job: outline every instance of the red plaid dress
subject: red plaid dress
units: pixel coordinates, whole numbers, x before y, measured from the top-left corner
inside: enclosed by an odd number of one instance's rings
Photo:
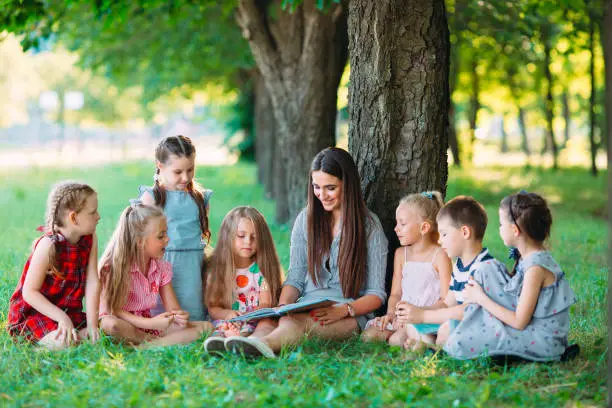
[[[84,296],[88,263],[93,240],[93,235],[84,236],[74,245],[67,241],[60,233],[54,235],[50,234],[44,235],[51,238],[55,244],[57,269],[64,277],[59,277],[49,273],[46,276],[40,291],[50,302],[66,312],[71,319],[75,328],[79,328],[86,323],[86,316],[83,310],[82,300]],[[10,334],[14,336],[23,336],[30,341],[37,342],[49,333],[57,329],[57,322],[39,312],[31,306],[23,299],[22,289],[31,261],[32,253],[25,264],[20,280],[10,300],[7,327]],[[39,238],[34,246],[35,248],[44,236]]]

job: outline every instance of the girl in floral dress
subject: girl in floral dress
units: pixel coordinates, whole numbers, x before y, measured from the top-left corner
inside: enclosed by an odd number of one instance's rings
[[[235,336],[264,335],[275,327],[273,322],[267,319],[239,324],[227,322],[228,320],[259,308],[276,306],[282,283],[280,263],[269,228],[262,214],[253,207],[237,207],[230,211],[223,220],[215,249],[208,264],[206,280],[207,284],[205,298],[215,331],[205,344],[207,351],[223,351],[225,337]]]

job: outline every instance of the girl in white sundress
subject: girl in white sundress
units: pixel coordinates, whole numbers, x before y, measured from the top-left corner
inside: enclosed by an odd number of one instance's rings
[[[438,191],[409,195],[401,199],[396,211],[396,225],[395,230],[401,246],[396,250],[394,257],[394,269],[391,292],[388,302],[387,315],[368,321],[361,338],[366,341],[388,341],[389,345],[403,346],[408,338],[421,342],[434,343],[438,325],[426,324],[400,324],[396,318],[396,308],[404,302],[418,307],[435,308],[448,291],[452,267],[451,260],[438,244],[438,235],[436,217],[439,210],[443,205],[442,196]]]

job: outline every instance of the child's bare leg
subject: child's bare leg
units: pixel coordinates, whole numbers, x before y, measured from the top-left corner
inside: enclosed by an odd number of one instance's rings
[[[401,328],[397,330],[389,337],[388,342],[390,346],[399,346],[401,347],[405,342],[407,338],[407,333],[405,329]]]
[[[256,326],[255,331],[248,337],[254,337],[259,338],[264,337],[270,333],[278,326],[278,322],[272,319],[265,318],[259,321]]]
[[[434,335],[430,334],[423,334],[419,333],[417,329],[413,325],[407,324],[405,329],[406,337],[402,344],[405,349],[416,351],[421,351],[425,349],[428,345],[435,345],[435,339]]]
[[[380,330],[380,328],[372,326],[363,331],[360,337],[362,341],[367,342],[385,342],[391,337],[394,332],[389,330]]]
[[[149,341],[147,341],[141,345],[143,348],[152,347],[160,347],[181,344],[189,344],[199,339],[207,326],[193,323],[209,323],[207,322],[190,322],[191,324],[185,328],[167,333],[165,336],[154,338]]]
[[[436,341],[436,345],[441,346],[445,345],[447,341],[450,334],[450,321],[448,321],[440,325],[438,332]]]
[[[108,335],[116,339],[134,344],[139,344],[147,340],[149,336],[145,333],[126,321],[113,316],[103,316],[100,321],[100,328]]]

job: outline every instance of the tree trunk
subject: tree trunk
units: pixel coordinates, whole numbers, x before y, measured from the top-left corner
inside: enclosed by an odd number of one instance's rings
[[[522,140],[521,144],[523,152],[526,154],[528,161],[530,156],[530,151],[528,137],[527,133],[525,116],[525,112],[522,107],[518,106],[518,122]]]
[[[518,88],[517,86],[515,77],[516,73],[513,69],[509,69],[507,79],[510,92],[513,101],[516,106],[517,110],[517,118],[520,132],[521,136],[521,148],[527,157],[527,161],[529,161],[530,153],[525,117],[525,113],[521,105]]]
[[[563,91],[562,98],[563,116],[564,120],[564,137],[563,146],[565,147],[569,141],[570,137],[571,112],[569,106],[569,99],[568,94],[569,92],[567,88]]]
[[[503,153],[507,153],[509,149],[508,150],[507,132],[506,134],[505,123],[505,118],[506,117],[502,116],[500,125],[501,139],[500,152]]]
[[[547,84],[546,89],[545,112],[546,122],[547,124],[545,144],[545,150],[550,149],[553,156],[553,168],[554,170],[558,169],[558,163],[557,158],[558,154],[558,150],[554,136],[553,119],[554,121],[554,103],[552,93],[553,83],[552,74],[550,70],[551,58],[550,56],[551,52],[550,37],[547,31],[542,34],[544,49],[544,74]]]
[[[609,147],[612,140],[612,0],[605,0],[604,5],[604,13],[603,28],[601,32],[603,45],[605,72],[605,110],[606,114],[604,115],[606,119],[605,134],[606,135],[601,138],[607,140],[606,145]],[[610,164],[610,154],[608,158]],[[610,169],[610,165],[607,168]]]
[[[274,168],[275,156],[277,151],[276,126],[271,100],[269,96],[261,75],[256,69],[253,76],[255,99],[254,115],[255,127],[255,153],[258,171],[258,180],[264,187],[265,194],[269,198],[276,198],[274,194],[275,183],[279,178],[275,176]]]
[[[456,129],[455,116],[455,108],[454,104],[449,97],[449,108],[447,129],[446,133],[447,133],[448,142],[451,152],[453,160],[453,165],[460,168],[461,167],[460,150]]]
[[[285,175],[285,194],[277,195],[277,222],[292,221],[305,204],[310,163],[315,154],[324,148],[334,144],[338,85],[346,62],[347,54],[346,10],[341,4],[334,4],[328,12],[317,10],[314,0],[306,0],[292,12],[282,9],[278,1],[239,0],[237,19],[247,40],[270,96],[277,127],[277,151],[275,160],[282,162]],[[278,209],[286,207],[289,211],[282,213]]]
[[[392,249],[398,245],[393,229],[395,224],[395,210],[400,198],[409,193],[431,190],[438,190],[445,194],[448,171],[447,160],[447,129],[449,98],[449,36],[443,0],[414,0],[409,7],[401,0],[351,0],[349,12],[349,43],[351,74],[349,84],[349,148],[358,166],[367,206],[379,216]]]
[[[480,89],[479,84],[479,78],[477,70],[478,64],[477,56],[475,54],[472,56],[471,73],[471,78],[472,92],[470,96],[469,124],[470,130],[470,143],[468,161],[472,162],[474,155],[474,151],[476,139],[476,129],[478,112],[480,108],[479,93]]]
[[[589,66],[590,84],[591,88],[590,93],[589,116],[590,120],[589,129],[590,151],[591,155],[591,172],[593,176],[597,175],[598,171],[596,163],[597,149],[597,144],[595,139],[596,117],[595,113],[596,95],[595,70],[594,40],[595,34],[595,25],[594,18],[591,11],[589,18],[589,44],[590,62]]]

